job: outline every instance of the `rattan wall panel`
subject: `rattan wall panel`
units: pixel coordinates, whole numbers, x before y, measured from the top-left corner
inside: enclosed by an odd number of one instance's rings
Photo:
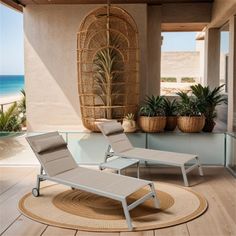
[[[127,113],[136,113],[139,99],[139,62],[138,33],[136,24],[132,17],[124,10],[118,7],[112,7],[106,6],[97,9],[90,13],[84,20],[81,25],[78,33],[77,50],[78,78],[78,87],[80,98],[80,103],[83,123],[85,127],[93,131],[98,131],[95,122],[101,118],[121,120]]]

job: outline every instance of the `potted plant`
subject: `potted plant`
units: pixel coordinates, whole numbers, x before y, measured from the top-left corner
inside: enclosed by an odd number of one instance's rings
[[[205,118],[203,114],[201,112],[201,105],[202,107],[201,101],[194,96],[188,96],[188,94],[184,92],[179,92],[176,94],[180,96],[180,100],[178,104],[178,110],[179,116],[177,120],[177,124],[179,129],[183,132],[189,133],[193,133],[200,132],[203,128],[205,124]]]
[[[134,118],[134,114],[132,113],[130,113],[126,115],[123,120],[122,125],[122,126],[124,130],[124,132],[135,132],[136,130],[136,123]]]
[[[146,97],[144,101],[144,105],[140,108],[140,111],[139,124],[142,130],[146,132],[160,132],[164,130],[166,123],[166,118],[165,113],[163,107],[163,103],[164,97],[162,96],[156,96],[152,95],[151,97],[147,96]]]
[[[163,105],[166,117],[166,123],[165,130],[170,131],[176,130],[175,129],[177,125],[177,103],[176,99],[172,100],[172,101],[167,98],[164,98]]]
[[[204,132],[212,132],[214,128],[215,124],[214,118],[215,119],[217,115],[216,109],[216,106],[220,105],[223,102],[227,103],[227,98],[222,94],[221,93],[224,85],[219,86],[211,90],[208,85],[204,87],[200,84],[197,85],[195,85],[191,86],[192,92],[200,102],[202,104],[201,109],[201,111],[204,115],[206,119],[205,122],[203,129]]]

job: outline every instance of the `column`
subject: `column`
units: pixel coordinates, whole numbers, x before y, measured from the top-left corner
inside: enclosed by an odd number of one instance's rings
[[[210,28],[206,30],[205,39],[205,58],[204,79],[204,85],[209,85],[211,89],[212,88],[219,86],[220,60],[220,32],[219,28]]]
[[[160,83],[161,53],[161,6],[157,6],[151,5],[153,6],[147,6],[147,53],[148,51],[147,58],[147,89],[148,95],[160,95]]]
[[[228,82],[228,130],[229,132],[236,131],[236,16],[232,16],[229,21],[229,53]]]

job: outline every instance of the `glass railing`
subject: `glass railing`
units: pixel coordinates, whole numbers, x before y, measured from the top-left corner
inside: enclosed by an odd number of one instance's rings
[[[225,150],[226,162],[226,166],[236,177],[236,133],[227,133],[226,136],[226,146]]]
[[[233,153],[231,143],[233,138],[227,134],[221,133],[212,133],[208,134],[204,133],[190,134],[176,133],[160,133],[150,134],[140,132],[127,134],[127,135],[133,146],[138,147],[185,153],[192,153],[197,154],[204,165],[225,165],[232,166],[231,155],[229,151],[230,149]],[[60,132],[68,144],[68,147],[73,156],[79,164],[96,165],[104,161],[105,152],[107,148],[108,143],[101,133],[81,132]],[[28,135],[35,135],[41,133],[31,132],[0,132],[0,165],[37,165],[38,162],[27,142],[25,138]],[[227,162],[226,159],[226,152],[227,154]],[[227,146],[227,152],[225,151]]]

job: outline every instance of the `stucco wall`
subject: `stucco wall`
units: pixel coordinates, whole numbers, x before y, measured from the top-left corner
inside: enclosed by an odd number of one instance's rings
[[[28,5],[24,10],[25,53],[25,76],[27,100],[27,118],[29,131],[69,130],[84,130],[80,116],[79,98],[77,86],[77,56],[76,52],[77,44],[77,34],[81,22],[86,15],[92,10],[100,5]],[[140,74],[141,86],[140,84],[141,99],[146,93],[146,11],[146,5],[142,4],[131,5],[121,6],[125,9],[132,15],[138,26],[140,41]]]

